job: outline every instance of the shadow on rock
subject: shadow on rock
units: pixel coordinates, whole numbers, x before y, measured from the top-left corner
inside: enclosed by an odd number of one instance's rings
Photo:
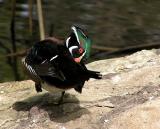
[[[89,111],[85,108],[84,108],[79,105],[79,101],[76,97],[76,96],[69,94],[65,94],[63,103],[59,105],[55,104],[59,98],[60,97],[55,94],[54,95],[47,93],[39,95],[31,97],[30,97],[22,101],[17,102],[13,104],[13,109],[17,111],[28,111],[29,113],[29,118],[32,119],[36,118],[41,120],[45,119],[46,121],[47,117],[52,121],[63,123],[67,122],[68,121],[73,120],[80,117],[81,115],[85,114],[89,114]]]

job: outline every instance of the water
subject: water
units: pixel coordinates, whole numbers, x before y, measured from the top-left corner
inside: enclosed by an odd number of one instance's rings
[[[69,35],[71,25],[76,24],[80,25],[88,30],[88,34],[92,39],[93,43],[99,45],[107,47],[121,48],[125,47],[139,44],[154,43],[160,43],[160,1],[158,0],[150,1],[152,0],[100,0],[102,1],[94,0],[69,0],[43,0],[43,11],[44,15],[46,36],[48,36],[52,31],[54,36],[65,38]],[[29,24],[28,11],[29,10],[28,1],[17,1],[16,6],[16,37],[17,51],[20,51],[30,47],[34,42],[39,40],[39,33],[36,9],[36,3],[37,2],[33,1],[33,27],[32,34],[29,28]],[[0,56],[5,55],[12,51],[10,26],[11,18],[11,0],[0,0]],[[13,70],[10,58],[1,58],[0,67],[0,82],[7,81],[11,81],[15,79],[13,75]],[[18,58],[18,72],[20,76],[20,80],[26,78],[23,73],[21,69],[20,62],[20,58]],[[94,48],[91,53],[97,52]]]

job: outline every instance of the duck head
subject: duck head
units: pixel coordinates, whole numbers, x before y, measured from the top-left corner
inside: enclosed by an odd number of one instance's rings
[[[83,60],[85,60],[89,57],[90,53],[91,41],[89,37],[88,39],[88,37],[82,29],[76,26],[72,26],[71,29],[72,31],[70,35],[67,39],[66,42],[66,46],[68,49],[75,62],[79,63]]]

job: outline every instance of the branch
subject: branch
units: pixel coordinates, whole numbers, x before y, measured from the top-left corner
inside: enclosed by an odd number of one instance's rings
[[[111,58],[124,55],[131,54],[138,51],[145,49],[147,49],[160,48],[160,44],[158,43],[151,43],[149,44],[144,44],[133,46],[126,47],[118,50],[107,52],[105,52],[97,54],[92,55],[92,57],[99,59],[100,58]]]
[[[26,50],[14,53],[11,53],[4,56],[0,56],[0,58],[13,57],[21,57],[25,56],[30,49],[26,49]]]
[[[95,45],[92,45],[92,48],[97,50],[104,51],[112,51],[119,50],[119,48],[108,47]]]
[[[29,29],[31,36],[33,32],[33,23],[32,18],[33,20],[32,15],[33,5],[32,0],[30,0],[28,1],[29,9]]]
[[[43,18],[42,7],[41,0],[37,0],[37,10],[39,22],[40,38],[41,40],[45,39],[45,34],[44,25]]]

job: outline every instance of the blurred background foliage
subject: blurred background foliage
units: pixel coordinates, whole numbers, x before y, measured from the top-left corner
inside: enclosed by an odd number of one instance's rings
[[[101,48],[106,48],[105,50],[92,48],[92,60],[94,60],[96,56],[100,59],[100,57],[96,55],[101,54],[106,58],[108,58],[101,53],[111,52],[115,50],[120,50],[127,47],[141,45],[141,44],[160,43],[160,1],[158,0],[94,0],[42,0],[43,13],[45,26],[45,31],[46,37],[53,36],[65,39],[69,34],[70,28],[73,24],[77,24],[85,28],[88,32],[89,37],[92,39],[94,45]],[[0,0],[0,82],[18,80],[26,79],[21,67],[21,57],[14,58],[11,56],[6,57],[6,55],[11,53],[24,51],[32,46],[36,41],[40,40],[38,20],[36,0],[28,0],[24,1],[20,0]],[[15,38],[15,42],[16,48],[14,48],[14,41],[13,37]],[[17,72],[15,75],[15,65],[17,68]],[[15,14],[12,13],[15,9]],[[14,20],[14,27],[13,24],[13,18]]]

